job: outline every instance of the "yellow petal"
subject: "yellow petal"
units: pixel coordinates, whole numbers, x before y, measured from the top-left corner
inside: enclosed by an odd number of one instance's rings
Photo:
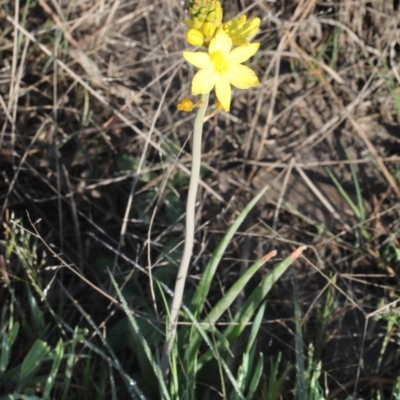
[[[213,67],[211,67],[206,69],[202,69],[196,73],[193,79],[192,84],[192,94],[195,95],[209,93],[213,88],[217,79],[218,79],[218,74],[216,74]]]
[[[220,76],[218,80],[216,81],[215,86],[216,96],[221,105],[224,109],[225,111],[229,111],[230,109],[231,96],[232,96],[231,92],[231,88],[229,82],[224,76]]]
[[[254,71],[247,67],[243,65],[231,65],[225,75],[226,78],[229,83],[239,89],[247,89],[258,85],[259,81]]]
[[[261,18],[254,18],[253,20],[249,21],[245,28],[243,34],[247,37],[245,38],[250,38],[256,35],[257,32],[259,28],[261,20],[259,19]]]
[[[227,62],[231,64],[238,64],[242,63],[246,61],[256,53],[259,48],[260,44],[261,43],[249,43],[249,44],[241,46],[238,47],[232,50],[227,57]]]
[[[223,10],[221,5],[219,1],[217,1],[216,4],[216,19],[215,23],[220,24],[223,18]]]
[[[209,54],[211,54],[215,52],[221,52],[224,56],[228,55],[232,47],[232,41],[228,34],[223,31],[224,30],[219,30],[216,34],[214,38],[210,41],[209,50]]]
[[[246,15],[242,15],[242,16],[233,19],[224,23],[222,27],[225,32],[230,36],[236,32],[244,26],[246,22]]]
[[[210,66],[211,62],[208,54],[207,53],[199,52],[183,52],[183,56],[187,62],[188,62],[198,68],[206,68]]]
[[[248,43],[248,39],[254,36],[257,32],[261,21],[260,18],[256,18],[246,23],[246,16],[242,15],[241,17],[234,19],[223,24],[223,28],[226,33],[231,37],[233,45],[240,46]]]

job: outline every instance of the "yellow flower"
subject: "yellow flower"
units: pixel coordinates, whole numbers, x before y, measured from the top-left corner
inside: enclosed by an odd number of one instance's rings
[[[259,28],[261,22],[260,18],[256,18],[246,23],[246,15],[243,15],[238,18],[234,19],[223,24],[223,30],[231,37],[233,45],[237,46],[246,45],[251,37],[255,36]]]
[[[247,89],[258,85],[259,81],[254,72],[249,68],[241,64],[247,60],[255,54],[259,47],[259,43],[249,43],[244,46],[240,46],[232,50],[232,40],[226,32],[221,29],[211,41],[208,50],[208,54],[203,52],[183,52],[183,57],[191,64],[200,69],[195,75],[192,82],[192,91],[193,95],[204,94],[209,93],[215,86],[216,95],[224,110],[229,112],[231,99],[231,89],[230,85],[240,89]]]

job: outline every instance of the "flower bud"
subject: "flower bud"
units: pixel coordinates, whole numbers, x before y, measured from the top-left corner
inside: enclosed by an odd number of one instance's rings
[[[202,28],[204,35],[208,41],[213,37],[217,28],[217,27],[214,23],[210,22],[205,22]]]
[[[209,8],[207,16],[206,21],[215,23],[218,27],[222,22],[222,20],[223,14],[222,7],[219,1],[213,1]]]
[[[223,11],[222,7],[219,0],[218,2],[217,0],[216,5],[215,12],[216,14],[216,18],[215,23],[220,24],[221,24],[223,17]]]
[[[193,26],[196,29],[201,29],[202,25],[203,26],[205,18],[202,16],[198,17],[198,16],[192,18]]]
[[[189,99],[185,98],[177,105],[177,108],[179,111],[190,112],[193,110],[194,106],[193,102]]]
[[[216,13],[215,11],[211,11],[207,14],[206,21],[209,22],[214,22],[216,19]]]
[[[202,46],[204,42],[204,37],[202,33],[197,29],[189,29],[186,34],[186,40],[190,45],[195,46]]]

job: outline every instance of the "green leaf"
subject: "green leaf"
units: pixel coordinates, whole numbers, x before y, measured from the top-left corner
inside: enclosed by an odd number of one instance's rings
[[[50,348],[46,342],[40,340],[36,340],[32,347],[28,353],[25,357],[21,366],[20,377],[20,383],[24,384],[23,383],[31,378],[39,369],[44,358],[49,354]]]
[[[118,157],[117,156],[116,162],[117,168],[121,170],[122,171],[132,171],[136,172],[138,169],[140,162],[140,158],[131,155],[125,154],[123,154]],[[138,179],[142,182],[146,183],[150,181],[152,178],[152,176],[150,172],[144,172],[142,171]]]
[[[232,286],[226,293],[223,297],[214,307],[209,313],[203,322],[211,325],[215,323],[221,316],[230,306],[232,304],[248,282],[261,267],[261,266],[265,264],[265,260],[261,259],[252,265]],[[196,332],[190,340],[187,352],[187,360],[194,360],[197,352],[201,343],[201,336]]]
[[[247,299],[239,311],[238,311],[233,319],[232,324],[225,330],[224,335],[230,344],[234,342],[243,331],[258,307],[272,287],[279,279],[282,275],[299,256],[305,247],[303,246],[298,249],[280,263],[266,276],[255,290],[251,294]],[[202,368],[206,362],[213,358],[209,351],[198,360],[197,367],[198,370]]]
[[[302,323],[301,312],[298,293],[298,287],[295,281],[293,293],[294,291],[295,315],[296,334],[295,338],[296,360],[296,368],[297,372],[296,376],[295,399],[300,400],[307,400],[306,395],[306,383],[305,374],[306,376],[304,361],[304,351],[303,340]]]
[[[171,191],[166,193],[164,200],[165,204],[166,214],[167,219],[170,224],[175,224],[178,220],[184,213],[185,209],[184,205],[181,200],[174,192]]]
[[[40,308],[39,307],[35,297],[28,286],[28,299],[33,321],[33,324],[34,330],[37,335],[37,337],[43,337],[46,329],[44,316]]]
[[[276,400],[280,398],[280,394],[282,387],[287,375],[292,367],[291,365],[288,365],[280,377],[278,378],[279,367],[280,365],[282,355],[280,352],[277,358],[274,362],[271,358],[270,363],[270,372],[268,382],[267,393],[267,398],[270,400]]]
[[[172,179],[170,183],[172,187],[177,188],[184,186],[187,186],[189,183],[189,176],[181,171],[182,170],[177,170]]]
[[[119,288],[112,274],[110,272],[110,277],[119,299],[123,307],[125,313],[133,329],[136,334],[138,341],[146,355],[152,367],[157,378],[158,384],[160,386],[163,395],[165,399],[170,399],[166,385],[160,368],[158,364],[152,355],[151,350],[147,342],[141,332],[139,326],[136,321],[129,309],[128,305]]]
[[[273,286],[280,278],[298,257],[298,251],[303,251],[303,247],[294,252],[275,267],[264,278],[257,288],[252,292],[234,318],[233,321],[239,325],[231,324],[226,330],[224,334],[230,343],[238,337],[250,320],[258,307]]]
[[[4,372],[7,368],[9,361],[11,349],[14,342],[17,336],[19,329],[19,324],[15,323],[12,328],[9,332],[5,332],[5,330],[2,334],[2,341],[0,361],[0,372]]]
[[[61,338],[58,342],[56,347],[51,370],[47,378],[42,398],[46,399],[50,398],[51,391],[54,385],[57,373],[61,363],[63,357],[64,351],[64,347],[62,339]]]
[[[243,355],[241,364],[238,371],[238,376],[237,381],[239,386],[244,393],[248,384],[250,380],[254,374],[253,367],[254,358],[255,354],[255,340],[257,336],[265,311],[265,304],[264,302],[258,311],[251,330],[250,335],[247,341],[246,350]],[[232,400],[236,400],[237,396],[233,395]]]
[[[219,356],[218,348],[214,345],[201,325],[196,319],[192,313],[189,308],[183,305],[182,307],[185,312],[189,318],[195,328],[202,336],[204,341],[207,345],[212,356],[221,366],[226,375],[230,381],[234,390],[236,391],[240,399],[244,400],[244,397],[233,375],[224,359]]]
[[[248,353],[253,346],[255,342],[255,340],[257,336],[265,313],[266,303],[264,302],[259,309],[255,318],[251,329],[250,336],[247,342],[247,347],[246,352]]]
[[[77,343],[79,342],[81,335],[78,326],[76,326],[73,333],[72,341],[70,350],[68,354],[65,371],[65,375],[63,385],[63,389],[62,393],[61,400],[66,400],[69,394],[69,392],[73,370],[74,362],[76,355],[75,351]]]
[[[255,392],[259,384],[262,374],[264,362],[264,358],[262,353],[260,353],[258,361],[253,373],[252,374],[251,380],[249,386],[249,390],[246,397],[247,400],[252,400]]]
[[[224,236],[208,263],[192,299],[190,306],[191,311],[198,315],[202,312],[204,305],[206,299],[217,268],[224,254],[227,247],[238,229],[248,214],[268,189],[267,185],[255,196],[243,210]]]

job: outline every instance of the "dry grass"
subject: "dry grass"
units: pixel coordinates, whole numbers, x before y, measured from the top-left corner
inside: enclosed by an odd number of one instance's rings
[[[285,0],[273,2],[240,0],[224,4],[230,17],[242,12],[262,19],[262,28],[257,38],[262,48],[251,64],[260,78],[260,86],[248,92],[235,91],[231,113],[212,117],[204,131],[202,189],[199,197],[197,247],[191,282],[192,288],[217,240],[255,190],[274,180],[274,189],[232,245],[212,294],[217,298],[249,262],[276,248],[282,258],[302,243],[309,247],[297,269],[278,285],[267,306],[267,317],[259,347],[270,357],[282,350],[285,363],[294,363],[293,282],[299,287],[305,344],[314,343],[316,360],[322,360],[323,372],[321,383],[328,398],[343,398],[354,393],[365,399],[380,391],[385,397],[398,378],[398,325],[386,333],[391,308],[397,305],[400,277],[399,251],[400,113],[400,45],[397,41],[399,13],[397,1],[349,1]],[[139,316],[150,312],[143,304],[151,297],[147,278],[132,268],[126,256],[171,285],[179,258],[187,177],[190,167],[190,133],[194,116],[178,114],[176,104],[189,93],[193,70],[181,60],[185,28],[179,21],[185,16],[181,1],[92,0],[73,2],[41,0],[33,3],[1,2],[0,113],[1,196],[3,222],[20,217],[28,229],[32,220],[45,243],[98,289],[99,293],[71,271],[42,270],[43,280],[56,286],[61,282],[99,324],[103,322],[104,330],[113,329],[112,307],[102,293],[113,294],[104,269],[107,265],[134,298],[140,293],[144,303],[132,306]],[[331,179],[328,167],[362,214],[357,217]],[[7,264],[7,274],[18,280],[18,268]],[[164,316],[157,309],[159,320],[153,323],[163,331]],[[60,264],[50,254],[50,266]],[[306,220],[296,215],[293,209],[305,214]]]

